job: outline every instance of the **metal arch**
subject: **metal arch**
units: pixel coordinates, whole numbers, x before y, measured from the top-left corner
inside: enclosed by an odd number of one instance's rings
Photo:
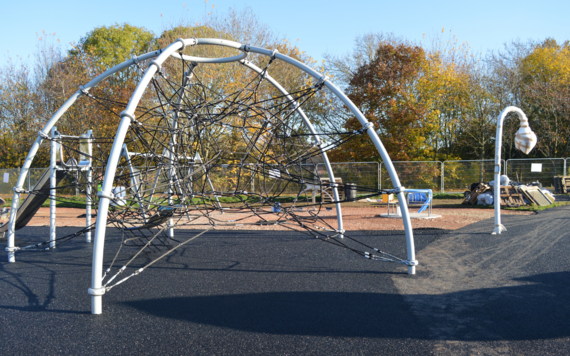
[[[245,49],[246,46],[236,42],[227,40],[206,38],[207,39],[190,39],[195,41],[190,45],[216,45],[220,46],[233,48],[241,50],[242,54],[235,56],[224,58],[210,58],[190,56],[181,54],[175,52],[170,55],[179,59],[183,59],[187,61],[199,63],[227,63],[239,61],[244,60],[247,56],[247,52]],[[179,39],[175,41],[185,44],[187,40]]]
[[[10,212],[8,232],[7,237],[8,263],[15,263],[15,253],[13,249],[15,246],[15,226],[17,211],[19,206],[20,194],[19,190],[23,187],[26,178],[32,163],[42,142],[44,137],[50,137],[51,128],[56,124],[61,117],[75,102],[82,94],[98,84],[103,80],[111,75],[124,69],[134,64],[138,61],[153,58],[159,55],[161,52],[160,50],[147,53],[141,56],[128,60],[109,69],[96,77],[83,86],[68,99],[56,112],[50,119],[44,127],[39,133],[30,150],[22,167],[16,184]]]
[[[252,63],[243,59],[240,63],[258,73],[259,74],[263,74],[265,79],[278,89],[288,99],[293,102],[296,107],[296,110],[302,118],[308,128],[313,136],[316,142],[320,142],[319,137],[314,127],[302,109],[289,93],[274,79],[267,72],[263,73],[263,70]],[[337,187],[333,184],[333,192],[337,213],[338,229],[341,233],[341,238],[344,231],[340,201]],[[319,143],[318,147],[321,153],[326,168],[330,178],[331,182],[335,182],[335,177],[326,152]]]
[[[401,185],[392,163],[386,150],[372,126],[354,104],[337,87],[316,71],[304,64],[285,55],[261,48],[241,45],[235,42],[209,39],[188,39],[174,42],[170,45],[155,59],[155,63],[161,64],[176,51],[181,49],[187,44],[206,44],[226,46],[241,49],[247,52],[254,52],[279,59],[296,67],[322,82],[349,108],[363,126],[374,143],[386,166],[396,191],[401,208],[405,229],[407,246],[408,274],[415,274],[415,265],[416,265],[412,227],[404,194],[404,189]],[[133,93],[121,119],[107,165],[102,188],[103,192],[110,192],[126,134],[131,122],[130,116],[134,115],[135,110],[139,103],[143,93],[157,70],[157,66],[149,66]],[[102,314],[102,295],[106,292],[102,285],[103,260],[105,231],[110,200],[103,195],[100,200],[96,226],[96,233],[94,247],[91,287],[89,291],[92,303],[91,308],[93,314]]]
[[[141,80],[135,89],[126,108],[121,114],[121,120],[115,137],[107,164],[102,186],[102,193],[111,192],[113,180],[115,176],[125,137],[129,128],[136,109],[144,91],[157,71],[157,65],[151,65],[147,69]],[[103,267],[103,260],[105,237],[105,233],[107,222],[107,217],[110,200],[108,196],[101,195],[100,200],[98,214],[97,214],[92,267],[92,274],[91,287],[88,292],[91,296],[91,306],[92,314],[102,314],[102,296],[106,290],[102,287]],[[195,42],[195,39],[187,39],[189,40],[177,41],[170,45],[157,56],[154,62],[160,65],[175,51],[181,49],[185,43]]]
[[[415,274],[415,266],[413,263],[417,264],[415,257],[415,251],[412,226],[406,201],[404,194],[404,188],[402,187],[397,174],[390,158],[378,135],[372,127],[368,126],[367,132],[381,156],[383,163],[385,164],[395,189],[399,191],[397,195],[401,210],[405,230],[407,246],[407,260],[413,264],[408,266],[408,274]],[[262,54],[269,56],[273,56],[302,70],[313,77],[318,80],[323,80],[323,75],[301,62],[280,53],[273,53],[272,51],[258,47],[246,46],[246,51]],[[365,128],[369,122],[354,104],[341,90],[328,80],[324,80],[324,85],[336,95],[349,109],[356,117]]]

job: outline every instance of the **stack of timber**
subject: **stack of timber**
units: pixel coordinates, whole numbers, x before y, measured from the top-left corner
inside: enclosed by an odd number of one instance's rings
[[[543,192],[539,187],[535,186],[519,186],[518,189],[531,204],[535,204],[541,206],[546,206],[550,205],[554,202],[553,199]]]
[[[526,204],[521,193],[518,192],[520,187],[514,186],[499,186],[500,194],[501,206],[518,207]]]
[[[477,205],[478,200],[477,197],[481,194],[482,194],[491,190],[491,186],[487,184],[483,183],[480,183],[472,189],[470,194],[466,196],[465,200],[461,204]]]
[[[513,185],[501,186],[499,187],[500,203],[501,206],[514,207],[524,206],[528,204],[532,205],[545,206],[551,205],[554,201],[554,197],[541,189],[537,186],[530,186],[511,184]],[[493,189],[491,186],[485,183],[473,184],[473,189],[466,197],[462,204],[477,205],[478,203],[478,196],[485,193],[492,193]]]
[[[330,178],[321,178],[321,201],[324,203],[329,203],[334,202],[334,197],[333,188],[331,187]],[[339,197],[339,201],[345,201],[345,196],[344,187],[342,183],[342,178],[335,178],[335,182],[337,185],[337,190]]]
[[[554,176],[555,193],[559,194],[566,194],[570,192],[570,176]]]

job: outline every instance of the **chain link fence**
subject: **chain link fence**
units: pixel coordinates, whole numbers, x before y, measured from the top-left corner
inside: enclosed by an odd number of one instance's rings
[[[510,179],[524,183],[530,183],[538,180],[545,188],[554,188],[554,181],[553,177],[557,175],[564,175],[566,162],[564,158],[546,158],[540,159],[511,159],[507,160],[505,168],[506,174]]]
[[[462,192],[470,189],[470,184],[477,182],[488,182],[494,179],[494,171],[495,159],[489,159],[487,160],[452,160],[443,162],[443,167],[442,171],[443,177],[443,182],[442,192]],[[501,160],[503,171],[505,168],[505,161]]]
[[[357,194],[365,194],[378,190],[380,185],[380,163],[376,162],[347,162],[343,163],[331,163],[331,167],[335,178],[341,178],[343,183],[353,183],[357,185]],[[317,175],[321,178],[329,178],[329,175],[324,164],[322,163],[317,165]]]
[[[407,188],[424,189],[431,189],[434,191],[440,191],[441,189],[442,165],[440,161],[395,161],[393,164],[401,183],[401,185]],[[392,189],[393,185],[385,165],[381,163],[381,189]]]
[[[286,182],[291,176],[297,180],[301,178],[306,181],[311,181],[316,177],[329,179],[329,175],[323,163],[288,167],[286,171],[250,166],[240,168],[238,165],[222,165],[211,168],[208,172],[208,176],[200,174],[202,180],[200,184],[210,184],[205,180],[209,177],[216,191],[230,192],[241,190],[272,195],[277,194],[297,194],[305,188],[302,184]],[[405,188],[431,189],[435,192],[462,192],[474,182],[488,182],[494,179],[494,160],[458,161],[422,161],[392,162],[402,184]],[[528,183],[539,180],[545,187],[553,188],[553,177],[557,175],[570,175],[567,164],[568,158],[546,158],[542,159],[512,159],[502,162],[503,172],[512,180]],[[359,194],[364,194],[377,189],[392,189],[393,185],[384,164],[376,162],[340,162],[331,164],[335,178],[341,178],[343,183],[353,183],[357,185]],[[12,189],[16,184],[21,169],[0,169],[0,196],[10,198],[13,194]],[[74,172],[70,173],[60,184],[58,194],[67,196],[82,195],[74,186]],[[31,168],[24,184],[24,189],[32,191],[47,168]],[[94,177],[103,177],[104,167],[94,168]],[[147,184],[152,184],[153,179],[149,175]],[[8,182],[3,182],[5,176]]]

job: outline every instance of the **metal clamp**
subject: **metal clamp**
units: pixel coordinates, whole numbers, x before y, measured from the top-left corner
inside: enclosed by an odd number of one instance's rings
[[[402,193],[405,192],[406,188],[402,186],[398,187],[396,187],[393,189],[393,193],[396,194]]]
[[[5,247],[5,251],[8,252],[15,252],[21,249],[20,247]]]
[[[409,266],[415,266],[419,265],[419,262],[416,260],[405,260],[404,263]]]
[[[138,64],[139,63],[138,56],[135,55],[137,54],[133,54],[132,58],[130,59],[132,59],[134,64]]]
[[[278,53],[280,52],[276,49],[275,48],[270,56],[270,60],[267,65],[269,66],[276,58],[276,53]]]
[[[83,95],[89,96],[89,92],[88,94],[89,89],[85,89],[85,88],[82,84],[81,86],[80,84],[79,89]]]
[[[365,123],[362,128],[365,132],[366,131],[371,128],[374,127],[374,123],[369,121]]]
[[[111,200],[115,199],[115,197],[113,193],[111,192],[99,191],[97,194],[98,197],[102,198],[106,198]]]
[[[27,193],[27,191],[22,188],[17,187],[13,187],[12,190],[17,193]]]
[[[41,138],[49,140],[52,138],[41,130],[37,132],[39,133],[38,134]]]
[[[125,110],[120,113],[120,116],[121,118],[126,116],[127,117],[131,120],[136,122],[137,121],[135,117],[135,115],[130,113]]]
[[[105,294],[106,290],[106,288],[89,288],[88,290],[88,294],[92,296],[101,296]]]
[[[157,67],[157,72],[160,73],[162,69],[161,65],[154,60],[150,62],[148,68],[149,68],[153,65]]]
[[[314,85],[316,86],[314,87],[321,88],[324,84],[329,78],[329,77],[325,75],[320,78],[318,83]]]
[[[501,172],[501,164],[499,163],[500,164],[495,164],[495,169],[494,173],[496,173],[500,174]]]
[[[179,50],[179,51],[183,51],[185,49],[186,45],[186,44],[182,38],[179,38],[175,40],[174,43],[179,42],[183,43],[182,44],[182,46]]]

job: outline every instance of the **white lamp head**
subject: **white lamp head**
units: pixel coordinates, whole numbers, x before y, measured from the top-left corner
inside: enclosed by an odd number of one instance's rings
[[[532,131],[528,125],[528,122],[522,123],[520,128],[516,134],[515,140],[515,144],[516,148],[520,150],[526,154],[529,154],[535,146],[537,142],[537,138],[536,134]]]

